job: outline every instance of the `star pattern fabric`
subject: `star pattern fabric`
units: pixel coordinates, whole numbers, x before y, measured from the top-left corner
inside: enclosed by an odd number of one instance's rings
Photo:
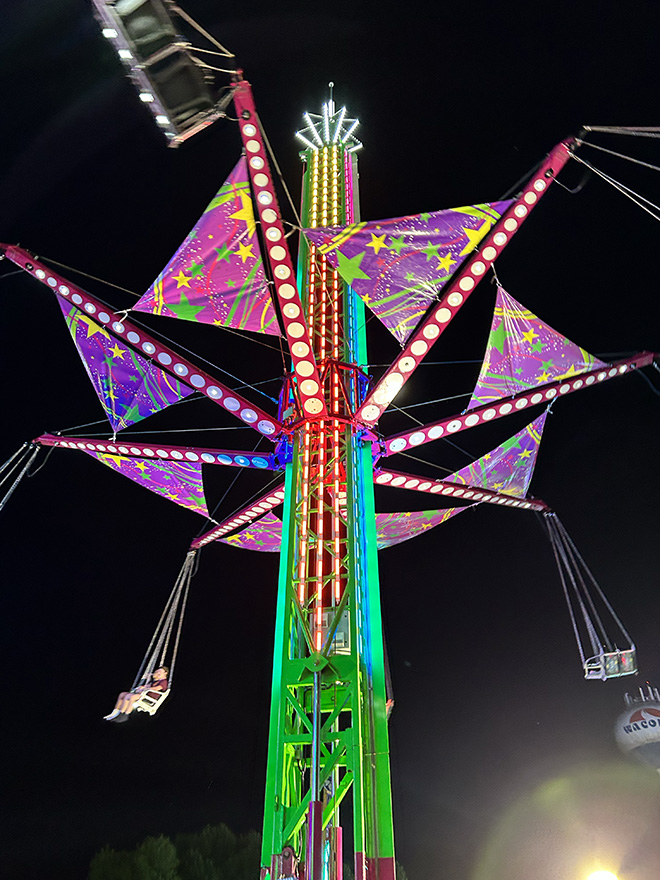
[[[384,549],[411,539],[422,533],[443,523],[468,507],[433,510],[414,512],[380,513],[376,515],[377,541],[378,549]]]
[[[503,288],[498,287],[495,309],[485,355],[478,380],[468,407],[469,409],[516,394],[525,390],[604,366],[604,362],[596,358],[552,328],[513,298]]]
[[[201,464],[196,463],[169,461],[125,457],[120,454],[108,454],[90,450],[83,450],[88,454],[102,463],[155,493],[179,505],[202,515],[208,517],[207,505],[204,493]]]
[[[509,206],[512,201],[502,201],[378,221],[358,223],[343,227],[328,227],[303,230],[307,237],[339,272],[345,282],[353,288],[371,310],[403,345],[432,302],[466,257],[477,245]]]
[[[390,513],[376,514],[377,543],[378,549],[383,549],[410,539],[446,521],[466,508],[451,508],[451,509],[414,512]],[[282,533],[282,521],[271,512],[267,515],[233,535],[218,540],[231,546],[264,552],[279,552],[281,547]]]
[[[280,332],[265,276],[256,234],[253,206],[249,188],[246,158],[242,157],[191,232],[153,284],[133,308],[138,310],[202,323],[276,335]]]
[[[243,549],[274,553],[280,551],[282,536],[282,522],[274,513],[267,513],[264,517],[250,524],[241,531],[233,535],[218,540],[229,545]]]
[[[117,339],[88,315],[69,303],[58,298],[63,315],[82,361],[113,429],[119,431],[189,396],[195,390],[183,384],[124,344],[121,339]]]
[[[531,480],[547,414],[544,413],[511,438],[482,457],[446,478],[447,482],[456,483],[476,488],[483,488],[517,497],[525,497]]]

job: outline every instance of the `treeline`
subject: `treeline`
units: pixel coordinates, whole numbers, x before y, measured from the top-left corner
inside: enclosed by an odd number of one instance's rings
[[[259,877],[261,838],[255,831],[236,836],[224,823],[216,826],[207,826],[199,833],[179,834],[171,838],[166,836],[148,837],[132,850],[115,850],[106,846],[92,858],[88,880],[254,880]]]
[[[88,880],[258,880],[260,867],[261,837],[256,831],[235,835],[224,823],[214,826],[207,826],[199,833],[178,834],[171,838],[166,836],[148,837],[132,850],[115,850],[106,846],[92,858]],[[404,868],[397,861],[396,868],[396,880],[407,880]],[[344,863],[344,880],[353,880],[352,866]]]

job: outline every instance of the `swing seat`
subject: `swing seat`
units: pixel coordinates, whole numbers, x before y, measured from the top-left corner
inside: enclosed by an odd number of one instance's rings
[[[584,663],[585,679],[599,679],[603,681],[628,675],[637,674],[638,670],[636,655],[636,649],[633,647],[626,650],[610,652],[603,652],[589,659]]]
[[[167,690],[159,693],[157,692],[144,692],[139,699],[134,705],[133,709],[139,711],[148,713],[152,717],[170,693],[169,687]]]

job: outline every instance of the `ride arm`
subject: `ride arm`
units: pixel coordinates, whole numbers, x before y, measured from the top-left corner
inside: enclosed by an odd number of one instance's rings
[[[264,470],[279,470],[281,466],[273,454],[263,454],[231,450],[183,446],[175,446],[158,443],[145,443],[131,439],[123,442],[102,440],[96,438],[70,437],[45,433],[31,441],[42,446],[58,447],[81,450],[113,455],[120,455],[126,458],[151,459],[157,461],[200,462],[206,464],[253,468]]]
[[[486,273],[547,191],[549,186],[572,155],[576,142],[573,137],[558,144],[549,154],[519,195],[489,233],[485,237],[478,248],[445,288],[439,300],[409,339],[401,353],[381,378],[357,412],[358,419],[369,426],[374,425],[435,344]]]
[[[114,338],[173,377],[178,382],[205,395],[208,399],[222,407],[245,424],[271,439],[283,429],[278,420],[225,385],[125,318],[123,312],[114,313],[104,304],[42,263],[25,249],[17,246],[0,244],[0,252],[4,252],[5,257],[46,286],[60,299],[71,303],[97,324],[101,326]]]
[[[581,374],[542,385],[506,398],[491,402],[461,413],[417,427],[412,430],[398,433],[385,439],[383,456],[387,457],[412,447],[426,444],[444,436],[455,434],[483,423],[490,422],[530,406],[550,402],[556,398],[608,380],[651,364],[659,357],[657,353],[645,351],[629,357]]]
[[[268,262],[289,348],[304,417],[327,416],[320,376],[312,348],[308,324],[305,317],[296,281],[296,275],[285,235],[266,149],[249,82],[241,79],[234,85],[234,102],[239,122],[239,126],[247,158],[248,168],[265,244],[265,255]]]
[[[265,493],[255,501],[221,522],[211,530],[193,540],[190,545],[190,550],[197,550],[212,542],[217,540],[234,531],[261,517],[275,507],[283,503],[284,499],[284,481]]]
[[[378,485],[385,485],[390,487],[408,489],[427,493],[438,496],[456,498],[474,503],[479,502],[488,503],[510,507],[533,510],[539,512],[548,513],[552,510],[543,500],[526,497],[518,497],[479,487],[476,487],[447,480],[428,479],[417,475],[390,469],[379,468],[374,471],[374,482]]]

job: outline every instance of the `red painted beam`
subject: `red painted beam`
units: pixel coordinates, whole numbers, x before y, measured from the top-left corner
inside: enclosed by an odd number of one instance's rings
[[[425,444],[444,436],[450,436],[483,423],[490,422],[530,406],[546,403],[568,394],[603,382],[649,365],[658,357],[657,353],[646,351],[597,369],[530,389],[513,396],[485,404],[465,412],[442,419],[405,432],[401,432],[385,439],[383,456],[388,456],[407,449]]]
[[[295,373],[304,417],[321,417],[327,415],[322,386],[296,282],[296,274],[288,247],[274,186],[272,173],[253,98],[250,84],[243,79],[234,85],[234,100],[256,204],[265,243],[266,256],[274,282],[275,294],[278,301]]]
[[[236,530],[261,517],[270,510],[282,503],[284,499],[284,482],[265,493],[261,497],[232,516],[226,519],[209,531],[194,540],[190,545],[190,549],[198,549]]]
[[[125,318],[123,312],[115,313],[100,301],[47,266],[21,247],[0,244],[0,249],[8,259],[46,286],[59,298],[73,304],[106,330],[109,334],[153,363],[181,383],[204,394],[208,399],[222,407],[245,424],[265,436],[273,439],[283,429],[278,420],[201,369]]]
[[[546,512],[551,510],[544,501],[527,497],[522,498],[478,487],[471,486],[448,480],[436,480],[387,468],[379,468],[374,473],[374,480],[376,484],[428,493],[433,495],[469,501],[473,503],[482,502],[504,506]]]
[[[362,405],[357,415],[362,422],[370,426],[374,425],[438,340],[494,262],[528,217],[572,154],[576,141],[572,138],[557,145],[533,175],[523,191],[483,240],[478,249],[468,260],[465,265],[447,285],[439,301],[417,328],[396,360],[388,369]]]

